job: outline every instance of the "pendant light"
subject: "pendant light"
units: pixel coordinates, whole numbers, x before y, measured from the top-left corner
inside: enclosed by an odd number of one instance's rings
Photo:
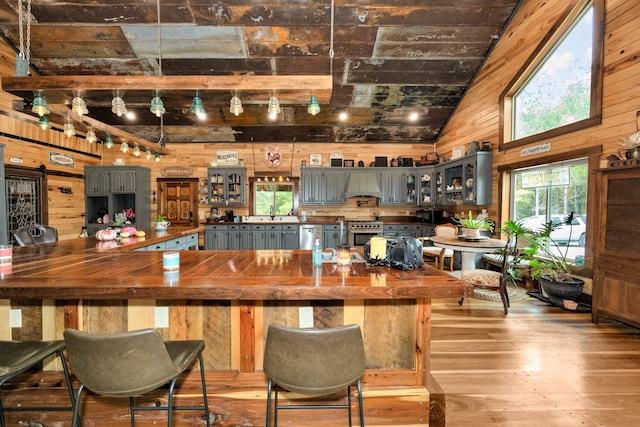
[[[37,126],[44,130],[47,130],[51,128],[51,126],[48,115],[44,115],[42,116],[41,116],[37,123]]]
[[[35,93],[35,96],[32,105],[32,112],[37,114],[41,117],[49,113],[49,111],[45,97],[39,93]]]
[[[277,116],[281,111],[278,98],[274,96],[272,96],[269,101],[268,108],[268,110],[269,116],[271,120],[276,120]]]
[[[108,131],[107,133],[104,144],[107,149],[109,149],[113,148],[114,144],[112,137]]]
[[[135,145],[133,151],[133,155],[136,157],[140,157],[141,153],[141,151],[138,145]]]
[[[97,142],[97,136],[94,130],[90,128],[87,132],[86,137],[86,141],[91,144]]]
[[[128,113],[124,100],[120,97],[119,90],[116,91],[116,95],[112,100],[112,112],[118,116],[119,117]]]
[[[240,99],[237,95],[237,93],[231,98],[230,103],[230,112],[236,116],[236,117],[240,115],[239,114],[243,113],[243,109],[241,100]]]
[[[153,156],[152,151],[151,153],[150,149],[147,149],[145,153],[145,156],[147,160],[151,160]]]
[[[308,105],[307,112],[312,115],[315,115],[319,113],[321,109],[318,101],[316,97],[317,96],[312,95],[309,100]]]
[[[121,143],[121,147],[120,149],[123,153],[127,153],[129,151],[129,147],[126,141],[123,140]]]
[[[72,111],[81,116],[89,113],[88,112],[88,111],[86,103],[82,97],[78,96],[77,96],[73,98],[72,103]]]
[[[71,137],[75,135],[76,133],[75,127],[74,127],[73,123],[69,122],[66,122],[64,125],[64,133],[67,137]]]
[[[161,117],[166,111],[162,100],[159,95],[158,91],[156,91],[154,96],[151,101],[150,108],[150,112],[151,112],[157,116],[155,117]]]
[[[199,93],[200,92],[196,91],[196,95],[194,97],[191,105],[190,112],[194,114],[198,117],[198,119],[202,120],[206,118],[206,113],[201,98],[199,97]]]

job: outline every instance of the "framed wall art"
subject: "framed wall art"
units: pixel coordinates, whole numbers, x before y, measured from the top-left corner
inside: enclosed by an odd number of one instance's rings
[[[322,164],[322,155],[320,154],[310,154],[309,157],[309,165],[312,166],[321,166]]]

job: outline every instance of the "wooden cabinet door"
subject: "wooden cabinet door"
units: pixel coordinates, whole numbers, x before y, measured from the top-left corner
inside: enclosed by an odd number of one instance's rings
[[[160,202],[158,212],[164,214],[172,226],[185,227],[196,227],[198,223],[198,182],[197,177],[192,179],[172,180],[158,180],[160,196]]]

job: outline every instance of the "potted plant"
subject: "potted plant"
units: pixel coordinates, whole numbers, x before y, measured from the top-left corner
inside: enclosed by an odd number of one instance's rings
[[[540,230],[525,230],[529,238],[529,244],[523,251],[523,257],[529,261],[531,278],[539,281],[542,295],[548,298],[552,297],[564,300],[576,300],[582,293],[584,281],[571,275],[571,263],[567,261],[568,243],[563,252],[559,244],[551,237],[551,233],[563,224],[552,221],[547,221]],[[564,219],[564,224],[571,226],[574,216],[573,212]]]
[[[170,223],[167,219],[165,215],[159,214],[158,214],[155,221],[155,230],[158,231],[166,231]]]
[[[627,137],[623,139],[621,144],[619,152],[624,151],[626,159],[631,160],[640,160],[640,131],[634,133]]]
[[[461,227],[464,231],[466,236],[471,238],[480,236],[480,230],[487,230],[493,233],[494,227],[494,222],[485,215],[481,214],[474,218],[472,213],[470,210],[467,217],[463,217],[456,215],[454,218],[454,222]]]

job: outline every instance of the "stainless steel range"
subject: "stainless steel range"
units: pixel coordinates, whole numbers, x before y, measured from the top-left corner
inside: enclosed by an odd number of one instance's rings
[[[351,247],[362,247],[371,237],[383,235],[383,222],[374,220],[347,220],[348,238],[348,242]]]

